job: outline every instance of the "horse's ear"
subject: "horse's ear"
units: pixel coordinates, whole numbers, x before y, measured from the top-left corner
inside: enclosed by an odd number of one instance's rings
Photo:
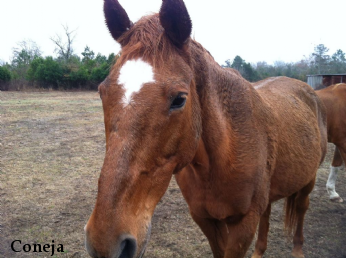
[[[132,26],[132,23],[129,18],[126,12],[117,0],[104,0],[104,13],[106,21],[107,26],[111,34],[115,40],[119,40],[117,39]]]
[[[166,35],[170,38],[175,45],[179,47],[182,47],[190,37],[192,26],[191,20],[186,7],[182,0],[162,0],[162,4],[159,15],[161,24],[165,30]]]

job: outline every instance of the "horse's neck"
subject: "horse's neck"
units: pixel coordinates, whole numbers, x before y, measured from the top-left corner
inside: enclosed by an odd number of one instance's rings
[[[223,68],[218,65],[210,55],[210,54],[200,47],[198,47],[193,52],[195,79],[198,93],[200,98],[201,104],[211,105],[216,106],[223,114],[226,120],[233,122],[235,127],[243,124],[233,120],[245,119],[251,117],[254,101],[261,104],[261,99],[251,83],[247,81],[237,72],[232,69]]]
[[[243,153],[248,146],[244,146],[256,140],[256,135],[251,130],[256,119],[256,110],[262,103],[261,99],[250,83],[235,73],[221,67],[207,55],[203,57],[198,57],[199,61],[196,65],[195,70],[204,72],[199,72],[200,76],[196,76],[197,91],[199,96],[202,113],[202,120],[203,132],[202,139],[206,153],[211,161],[217,161],[217,164],[209,164],[214,167],[217,166],[219,170],[223,170],[230,166],[235,167],[240,166],[241,160],[246,161],[251,154],[246,158],[240,158],[239,155]]]
[[[232,214],[245,214],[248,210],[253,195],[259,186],[253,183],[259,171],[264,172],[267,154],[263,147],[266,142],[265,125],[260,120],[263,104],[262,100],[251,84],[238,75],[219,66],[207,55],[196,57],[195,70],[195,82],[201,108],[202,126],[202,135],[194,158],[191,163],[181,174],[176,177],[179,185],[193,212],[202,216],[210,216],[221,219]],[[241,206],[236,199],[229,198],[234,195],[241,196],[242,200]],[[191,191],[197,191],[199,195],[191,197]]]

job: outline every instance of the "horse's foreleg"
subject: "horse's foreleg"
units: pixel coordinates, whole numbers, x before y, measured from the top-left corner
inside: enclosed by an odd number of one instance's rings
[[[227,224],[229,232],[228,236],[227,245],[225,253],[224,258],[241,258],[245,257],[247,251],[254,237],[260,219],[260,215],[255,212],[251,211],[244,216],[240,222]]]
[[[337,178],[337,174],[340,169],[342,169],[343,159],[342,155],[344,156],[344,160],[346,160],[346,153],[337,147],[335,147],[334,155],[328,179],[326,185],[327,191],[329,195],[330,200],[334,202],[343,202],[343,200],[335,190],[335,186]]]
[[[193,219],[199,226],[203,232],[206,236],[208,240],[213,253],[214,258],[223,258],[224,256],[224,251],[226,246],[227,240],[227,230],[226,223],[223,222],[218,220],[212,219],[207,219],[199,217],[191,213]]]
[[[307,210],[309,206],[309,195],[313,188],[315,183],[315,179],[314,179],[306,186],[299,191],[297,195],[295,200],[296,204],[295,208],[296,218],[297,224],[295,234],[293,240],[294,247],[293,248],[292,255],[295,257],[303,258],[304,256],[302,248],[303,246],[304,239],[303,234],[303,230],[304,218]]]
[[[258,232],[258,238],[256,243],[255,250],[251,258],[261,258],[266,250],[267,248],[267,239],[269,228],[269,220],[271,212],[271,204],[268,204],[267,210],[265,212],[261,217],[260,220]]]

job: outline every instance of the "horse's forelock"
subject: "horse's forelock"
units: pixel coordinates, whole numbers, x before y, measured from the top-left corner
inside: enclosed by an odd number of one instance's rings
[[[176,54],[181,53],[181,50],[176,47],[167,36],[164,32],[164,28],[161,26],[158,14],[154,14],[142,17],[139,21],[137,21],[131,29],[119,38],[119,42],[123,47],[121,53],[121,57],[119,61],[119,65],[123,65],[127,60],[141,58],[150,62],[151,62],[154,67],[161,67],[165,63],[169,62]]]

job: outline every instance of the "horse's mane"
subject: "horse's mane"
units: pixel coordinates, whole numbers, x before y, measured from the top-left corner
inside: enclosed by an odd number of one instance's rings
[[[175,46],[164,32],[164,29],[161,25],[158,14],[151,14],[153,15],[144,16],[139,20],[125,33],[117,41],[123,46],[119,63],[119,65],[123,65],[123,63],[130,59],[135,59],[139,57],[151,61],[154,67],[159,67],[168,62],[178,53],[184,58],[186,58],[186,54],[197,51],[208,56],[213,60],[214,60],[210,53],[202,47],[202,45],[190,38],[188,43],[191,50],[187,52]]]

